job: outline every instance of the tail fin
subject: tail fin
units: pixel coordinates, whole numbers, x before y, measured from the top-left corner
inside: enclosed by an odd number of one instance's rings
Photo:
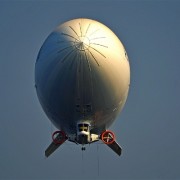
[[[115,141],[111,144],[107,144],[114,152],[120,156],[122,152],[122,150],[119,144]]]

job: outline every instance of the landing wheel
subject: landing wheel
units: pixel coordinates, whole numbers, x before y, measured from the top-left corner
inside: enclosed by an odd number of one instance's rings
[[[84,151],[87,149],[84,147],[82,147],[81,150]]]
[[[115,136],[113,132],[108,130],[106,131],[104,131],[101,135],[101,140],[106,144],[112,144],[115,140]]]

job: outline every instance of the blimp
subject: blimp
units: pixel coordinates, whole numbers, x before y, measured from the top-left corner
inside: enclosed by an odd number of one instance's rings
[[[57,129],[52,135],[52,141],[49,146],[45,151],[45,156],[48,157],[59,147],[65,142],[69,141],[81,146],[81,150],[85,151],[85,145],[100,141],[105,144],[114,151],[117,155],[121,155],[122,149],[115,137],[115,133],[109,128],[117,118],[122,110],[127,98],[130,84],[130,68],[128,56],[124,46],[117,36],[105,25],[95,20],[84,18],[78,18],[63,23],[56,28],[46,39],[39,51],[35,65],[35,86],[38,98],[43,110],[48,118]]]

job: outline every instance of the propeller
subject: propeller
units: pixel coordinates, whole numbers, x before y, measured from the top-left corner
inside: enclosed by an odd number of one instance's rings
[[[52,135],[52,139],[54,143],[58,145],[59,143],[59,145],[63,143],[65,141],[66,141],[67,138],[65,132],[63,131],[55,131]]]
[[[104,143],[108,145],[108,144],[112,144],[115,140],[115,136],[113,132],[109,130],[105,131],[101,134],[101,139]]]

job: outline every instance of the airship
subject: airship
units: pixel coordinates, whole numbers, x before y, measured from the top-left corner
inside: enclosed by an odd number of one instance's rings
[[[122,110],[127,98],[130,84],[130,67],[127,53],[124,46],[116,35],[105,25],[95,20],[84,18],[79,18],[64,22],[55,29],[46,39],[39,51],[35,65],[35,85],[37,96],[44,111],[48,118],[57,129],[52,135],[52,141],[45,153],[46,157],[50,156],[53,152],[65,142],[69,141],[81,146],[81,148],[84,152],[86,144],[90,144],[99,141],[105,144],[113,150],[120,157],[122,150],[121,146],[117,143],[114,132],[108,129],[117,118]]]

